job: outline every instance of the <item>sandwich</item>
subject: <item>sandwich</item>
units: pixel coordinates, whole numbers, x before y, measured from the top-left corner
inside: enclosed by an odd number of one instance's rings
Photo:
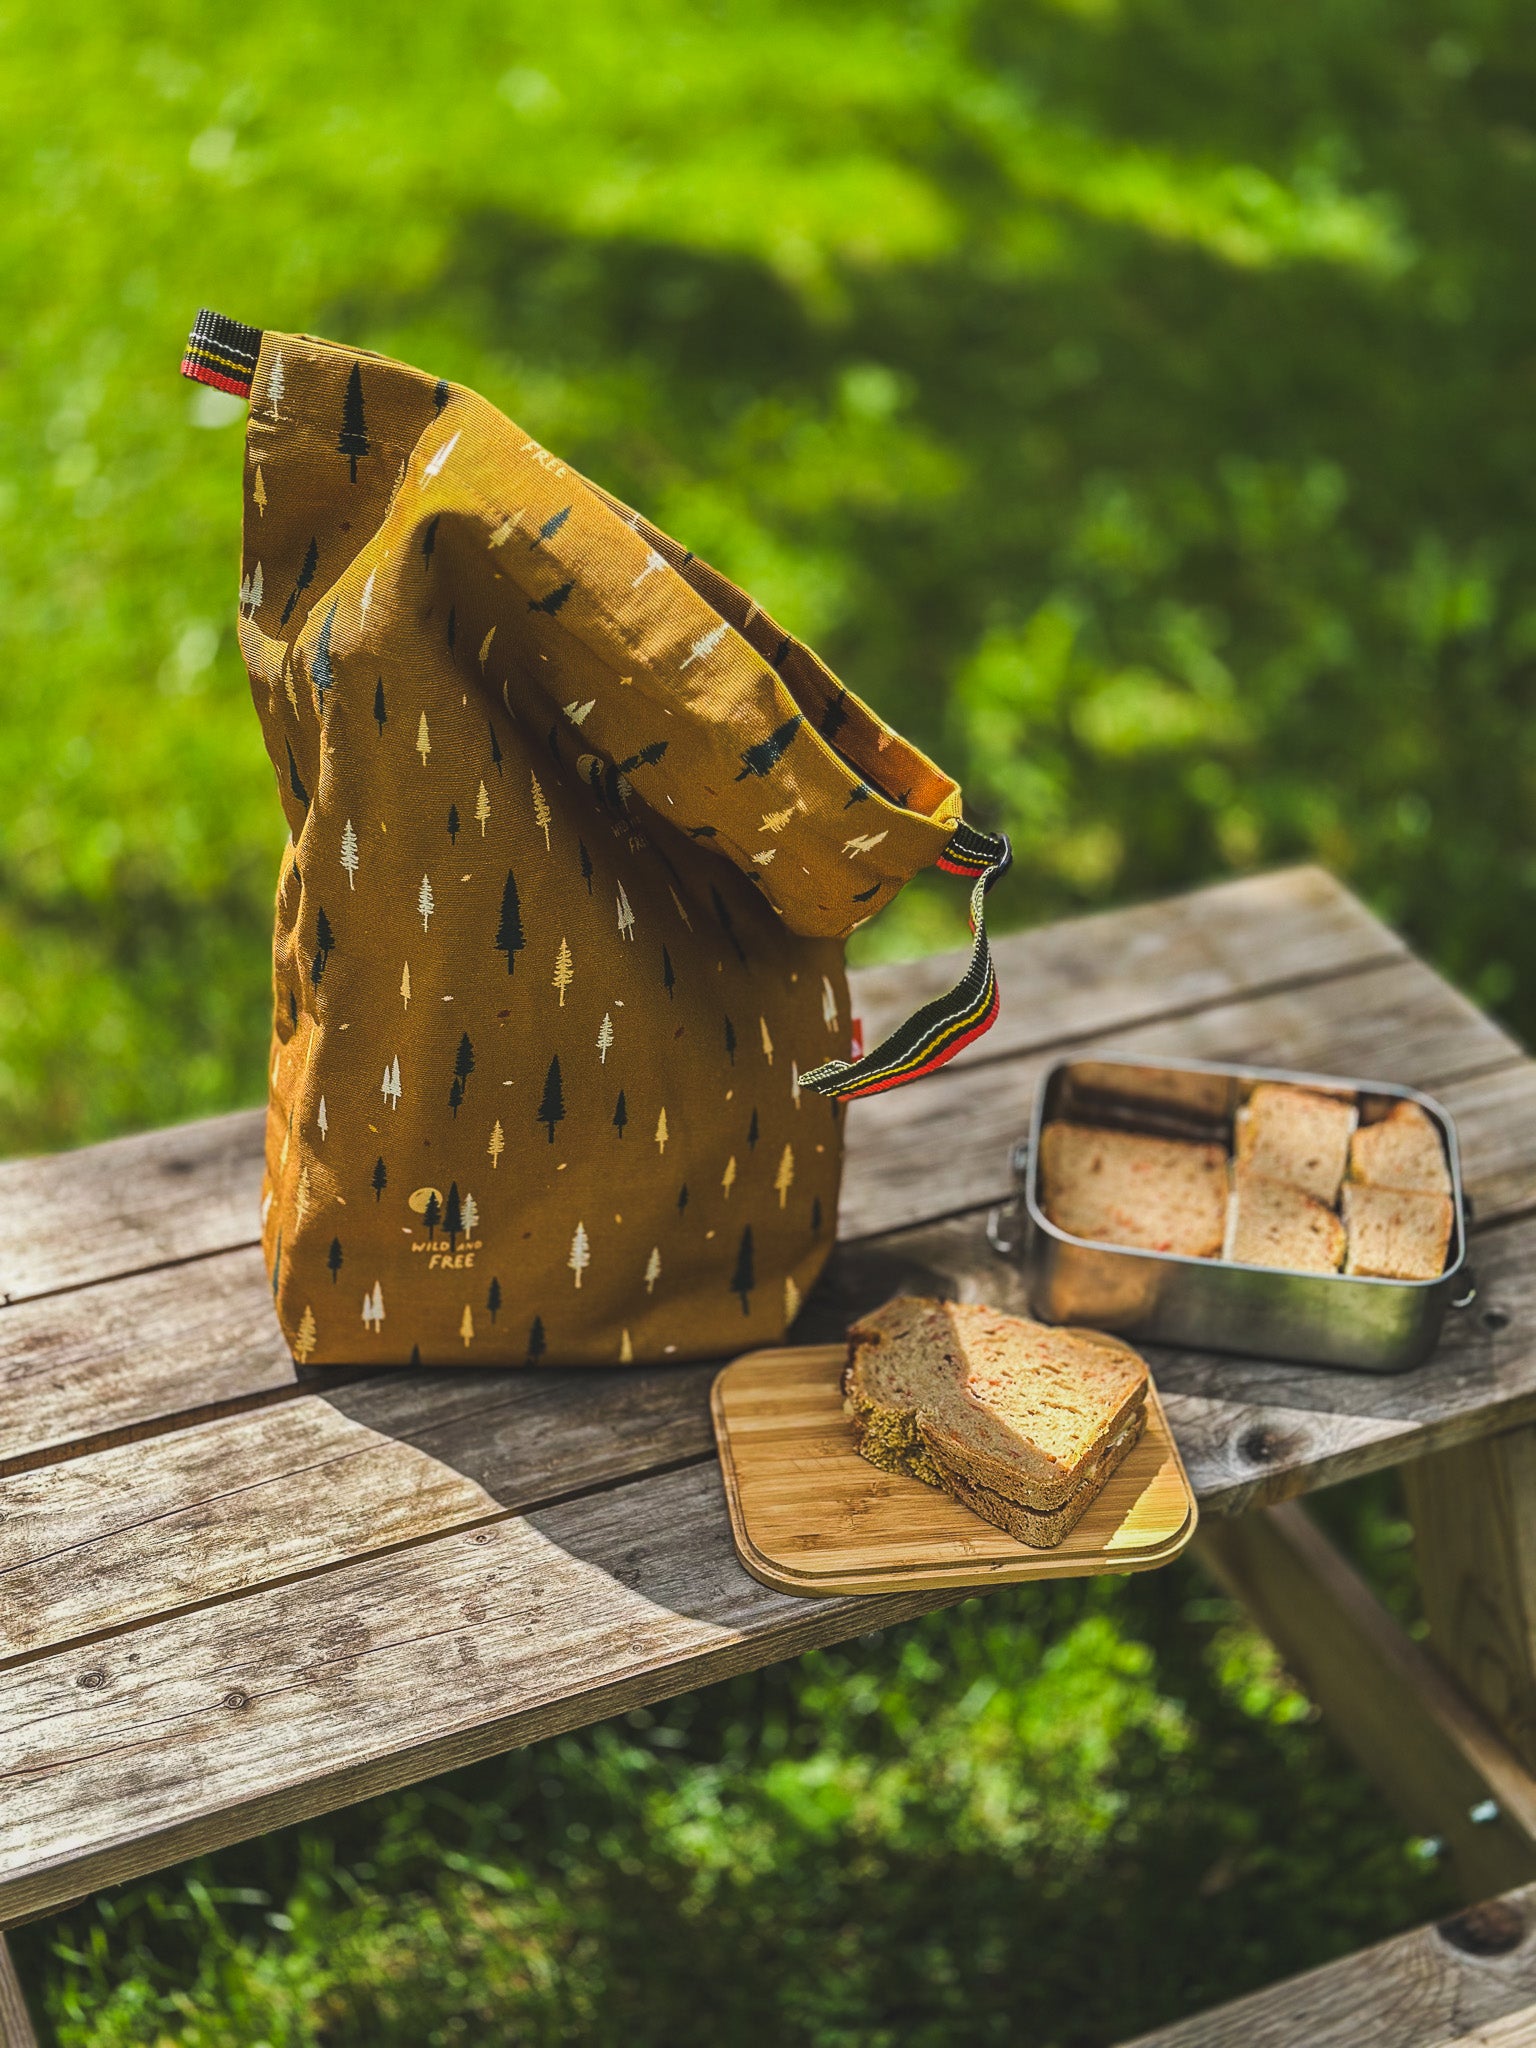
[[[944,1490],[982,1517],[1033,1548],[1055,1548],[1074,1527],[1138,1440],[1145,1424],[1149,1376],[1145,1363],[1129,1346],[1099,1333],[1048,1326],[983,1307],[900,1296],[853,1325],[842,1390],[861,1454],[873,1464]]]

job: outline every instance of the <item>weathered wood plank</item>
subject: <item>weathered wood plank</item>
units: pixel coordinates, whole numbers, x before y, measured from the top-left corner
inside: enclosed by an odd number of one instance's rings
[[[23,1303],[0,1313],[0,1469],[84,1442],[105,1443],[142,1429],[296,1386],[295,1367],[279,1330],[258,1248],[251,1247]]]
[[[995,950],[1006,1001],[1002,1020],[988,1039],[989,1057],[1082,1034],[1138,1024],[1151,1017],[1403,955],[1403,945],[1340,884],[1317,868],[1303,868],[1216,886],[1181,898],[1004,937]],[[0,1163],[0,1304],[255,1242],[263,1116],[252,1110],[53,1156]],[[954,957],[946,955],[854,975],[855,1004],[871,1030],[948,984]]]
[[[1509,1065],[1521,1057],[1515,1041],[1423,964],[1406,958],[1308,987],[1230,1001],[1184,1017],[1095,1031],[1081,1043],[1150,1054],[1230,1060],[1402,1082],[1436,1091],[1457,1079]],[[1027,1131],[1037,1080],[1053,1054],[1046,1052],[981,1066],[947,1068],[912,1089],[891,1091],[852,1105],[838,1233],[844,1237],[870,1236],[1006,1195],[1010,1144]],[[1536,1121],[1533,1115],[1525,1155],[1536,1175]]]
[[[25,2001],[8,1945],[0,1934],[0,2048],[37,2048],[36,2037],[31,2025]]]
[[[1454,2048],[1530,2048],[1536,2037],[1536,1887],[1527,1887],[1209,2012],[1141,2036],[1121,2048]]]
[[[802,1601],[770,1592],[745,1575],[733,1554],[718,1470],[700,1465],[275,1587],[0,1670],[0,1923],[8,1924],[166,1863],[695,1686],[910,1617],[960,1595]]]
[[[315,1571],[499,1514],[498,1505],[483,1489],[441,1462],[341,1415],[327,1402],[310,1396],[252,1414],[233,1416],[0,1481],[0,1663],[297,1574]]]
[[[1245,1606],[1322,1712],[1328,1728],[1416,1833],[1443,1841],[1461,1895],[1470,1901],[1536,1879],[1536,1779],[1464,1694],[1387,1613],[1361,1578],[1297,1503],[1207,1525],[1197,1538],[1197,1554],[1223,1585]],[[1470,1817],[1491,1801],[1497,1812],[1481,1822]]]
[[[1527,1426],[1437,1452],[1406,1465],[1404,1479],[1424,1607],[1434,1654],[1472,1695],[1526,1763],[1536,1769],[1536,1426]]]
[[[1407,953],[1405,943],[1338,880],[1320,867],[1304,866],[1219,884],[1133,907],[1055,922],[994,941],[1005,1000],[994,1028],[959,1057],[963,1066],[1003,1058],[1113,1026],[1117,1029],[1226,1000],[1239,991],[1256,992],[1296,982],[1309,982]],[[968,954],[957,950],[858,971],[851,987],[870,1045],[918,1004],[943,992],[958,978]],[[1028,879],[1004,886],[1023,890]]]

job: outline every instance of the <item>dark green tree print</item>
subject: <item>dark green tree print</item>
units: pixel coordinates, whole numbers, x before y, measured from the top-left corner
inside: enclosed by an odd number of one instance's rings
[[[781,759],[794,739],[803,721],[802,714],[796,713],[765,739],[744,750],[740,757],[745,764],[735,779],[739,781],[751,776],[766,777]]]
[[[724,1019],[724,1042],[730,1064],[734,1067],[737,1042],[736,1035],[732,1021],[728,1015]]]
[[[591,896],[593,892],[593,865],[590,854],[583,841],[578,839],[578,854],[581,873],[586,885],[587,893]]]
[[[628,775],[639,767],[655,765],[663,758],[668,749],[669,741],[659,740],[650,743],[637,753],[618,763],[618,773]]]
[[[863,903],[872,900],[874,896],[878,894],[883,884],[878,881],[866,890],[854,893],[852,901]]]
[[[377,724],[380,736],[382,737],[387,719],[387,713],[384,687],[381,676],[377,679],[373,705],[373,717]]]
[[[752,1226],[748,1224],[743,1231],[739,1246],[735,1269],[730,1284],[730,1290],[740,1296],[744,1316],[750,1313],[749,1296],[755,1285]]]
[[[754,1149],[759,1140],[759,1122],[758,1113],[755,1106],[751,1113],[747,1137],[748,1150]]]
[[[357,477],[357,460],[371,451],[366,429],[360,365],[354,362],[348,381],[344,401],[342,426],[337,443],[338,451],[348,456],[350,461],[350,481],[355,484]]]
[[[536,1314],[530,1327],[527,1345],[527,1364],[536,1365],[546,1350],[546,1341],[544,1328],[541,1317]]]
[[[502,1292],[498,1278],[493,1276],[487,1289],[486,1309],[494,1326],[502,1299]]]
[[[514,972],[516,952],[524,947],[525,939],[520,917],[519,897],[514,874],[509,870],[503,894],[499,924],[495,939],[495,948],[506,954],[509,975]]]
[[[291,743],[287,743],[287,749],[290,783],[293,795],[307,811],[310,799],[298,771]]]
[[[871,794],[870,787],[861,781],[856,783],[845,800],[843,807],[844,810],[868,799]]]
[[[461,1036],[455,1059],[455,1076],[467,1086],[467,1081],[475,1069],[475,1059],[473,1047],[469,1034],[465,1032]]]
[[[291,1025],[296,1029],[299,1015],[297,996],[294,990],[290,988],[288,992],[288,999]]]
[[[282,1232],[280,1227],[275,1242],[273,1269],[272,1274],[272,1292],[274,1300],[278,1298],[281,1270],[282,1248]]]
[[[625,1092],[620,1090],[617,1098],[617,1102],[612,1121],[621,1140],[628,1120]]]
[[[663,943],[662,952],[663,959],[662,972],[662,982],[670,1000],[673,999],[673,992],[675,984],[675,975],[668,948]]]
[[[528,610],[551,616],[557,614],[568,600],[574,587],[574,582],[567,581],[554,589],[541,599],[529,601]]]
[[[335,943],[332,928],[323,907],[318,909],[316,931],[317,949],[312,963],[311,974],[312,982],[315,986],[319,985]]]
[[[339,1272],[343,1263],[343,1249],[339,1237],[333,1237],[329,1249],[326,1263],[335,1284],[339,1276]]]
[[[423,531],[422,544],[422,551],[424,562],[429,569],[435,546],[440,515],[434,515]]]
[[[330,654],[332,636],[339,600],[333,602],[325,616],[318,635],[311,667],[311,678],[316,694],[318,713],[324,717],[326,692],[334,686],[335,679]]]
[[[542,1098],[535,1120],[547,1125],[549,1143],[553,1144],[555,1135],[555,1124],[565,1116],[559,1058],[557,1054],[552,1059],[548,1070]]]
[[[721,928],[740,962],[746,964],[747,956],[736,934],[731,914],[717,887],[711,883],[710,890],[711,902]]]
[[[312,537],[308,545],[294,588],[287,601],[280,619],[280,626],[286,626],[294,611],[300,598],[314,578],[318,565],[318,541]]]
[[[441,1204],[436,1191],[431,1191],[423,1212],[423,1219],[429,1232],[429,1240],[435,1237],[437,1226],[442,1214]]]
[[[498,775],[502,774],[502,753],[493,724],[487,720],[490,743],[492,764],[496,768]]]
[[[419,1367],[422,1363],[419,1343],[413,1343],[409,1360],[409,1364],[414,1367]]]
[[[447,829],[451,844],[456,845],[457,834],[460,828],[460,820],[456,805],[450,804],[447,816]]]
[[[376,1204],[380,1201],[388,1182],[387,1168],[383,1156],[378,1156],[371,1178],[371,1184],[376,1194]]]
[[[687,1183],[682,1183],[676,1205],[680,1215],[685,1211],[689,1200],[689,1193]]]
[[[443,1211],[442,1224],[443,1230],[449,1241],[450,1253],[455,1249],[457,1237],[463,1233],[462,1203],[456,1180],[450,1184]]]
[[[813,1200],[811,1212],[811,1227],[812,1235],[819,1237],[822,1223],[822,1207],[820,1197],[816,1196]]]
[[[840,688],[836,697],[828,704],[819,722],[818,729],[822,737],[830,743],[834,742],[838,733],[848,717],[846,706],[847,692],[845,688]]]
[[[434,403],[436,412],[440,414],[446,405],[450,394],[450,387],[447,379],[439,379],[434,388]]]
[[[570,515],[573,506],[568,505],[543,522],[529,546],[530,553],[549,540],[563,527]]]
[[[449,1095],[449,1102],[451,1111],[455,1119],[463,1100],[464,1093],[463,1084],[456,1075],[450,1086]]]

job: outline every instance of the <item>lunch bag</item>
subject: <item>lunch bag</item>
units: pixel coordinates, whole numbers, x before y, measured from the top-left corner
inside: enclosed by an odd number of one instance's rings
[[[1006,841],[962,823],[959,790],[725,578],[559,460],[475,393],[379,356],[200,313],[181,368],[194,379],[249,397],[239,638],[290,834],[277,881],[262,1243],[277,1315],[296,1360],[316,1364],[594,1364],[706,1356],[778,1340],[822,1267],[835,1236],[844,1101],[927,1073],[988,1027],[998,1008],[982,899],[1009,859]],[[964,978],[867,1054],[853,1044],[842,942],[923,867],[970,877],[975,944]]]

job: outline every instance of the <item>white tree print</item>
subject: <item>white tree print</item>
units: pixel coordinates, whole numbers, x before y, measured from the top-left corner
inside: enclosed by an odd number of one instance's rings
[[[791,1063],[791,1091],[794,1108],[798,1111],[800,1107],[801,1090],[798,1064],[795,1060]]]
[[[633,942],[634,915],[622,883],[618,880],[616,901],[618,930],[621,938],[628,938]]]
[[[774,1048],[765,1017],[760,1016],[760,1031],[762,1047],[766,1059],[769,1065],[773,1065]]]
[[[652,1247],[645,1269],[644,1278],[647,1294],[652,1294],[657,1280],[661,1272],[661,1261],[659,1247]]]
[[[851,859],[859,855],[866,854],[881,843],[888,835],[887,831],[883,830],[877,834],[855,836],[845,843],[842,849],[843,853]]]
[[[312,1307],[306,1304],[293,1345],[294,1355],[301,1364],[307,1362],[315,1347],[317,1339],[317,1327]]]
[[[466,1236],[472,1236],[479,1221],[478,1206],[472,1194],[467,1193],[462,1197],[461,1210],[461,1220]]]
[[[427,718],[424,709],[420,716],[415,750],[420,754],[424,768],[431,748]]]
[[[505,1140],[502,1126],[498,1118],[493,1125],[488,1144],[487,1151],[495,1171],[499,1163],[499,1159],[505,1148]]]
[[[478,659],[482,676],[485,672],[488,657],[497,627],[492,625],[480,646]]]
[[[822,984],[822,1012],[825,1025],[828,1031],[835,1031],[838,1026],[838,1011],[836,997],[829,978],[823,975]]]
[[[691,932],[692,928],[691,921],[685,908],[675,889],[669,887],[669,893],[680,918],[687,929]]]
[[[788,1192],[794,1180],[794,1159],[792,1147],[786,1144],[783,1150],[773,1185],[779,1196],[779,1205],[782,1211],[786,1206]]]
[[[594,708],[596,699],[584,701],[573,700],[563,707],[565,716],[579,728]]]
[[[763,814],[759,830],[776,834],[781,833],[795,815],[797,811],[804,808],[803,799],[777,812]]]
[[[443,469],[458,442],[462,430],[458,430],[439,448],[426,464],[423,473],[425,479],[435,478]]]
[[[268,416],[275,420],[282,418],[280,407],[285,394],[285,377],[281,351],[277,351],[268,372],[265,395]]]
[[[424,932],[428,930],[429,920],[435,909],[435,902],[429,878],[424,873],[418,896],[417,912],[422,918]]]
[[[360,622],[365,624],[368,611],[371,605],[373,592],[377,571],[376,567],[371,569],[363,588],[360,599]]]
[[[349,817],[345,824],[341,840],[340,863],[349,875],[349,888],[355,889],[355,877],[359,864],[358,840],[352,822]]]
[[[317,1114],[317,1125],[323,1142],[328,1137],[328,1120],[325,1096],[322,1094],[319,1099]]]
[[[582,1275],[590,1263],[591,1256],[588,1237],[582,1222],[578,1221],[573,1237],[567,1264],[575,1275],[575,1287],[579,1292],[582,1282]]]
[[[765,867],[770,864],[776,857],[778,848],[770,848],[754,854],[751,858],[755,864]]]
[[[565,993],[574,978],[572,958],[567,939],[562,936],[557,952],[551,985],[559,992],[559,1007],[564,1007]]]
[[[614,1042],[614,1029],[610,1014],[605,1011],[596,1040],[596,1048],[599,1052],[601,1064],[606,1064],[606,1057]]]
[[[307,1164],[301,1168],[297,1186],[295,1205],[295,1229],[301,1229],[310,1207],[310,1179],[309,1168]]]
[[[552,813],[536,774],[530,772],[533,815],[536,828],[542,831],[547,852],[550,850],[549,828],[552,818]]]
[[[725,1199],[729,1199],[731,1191],[737,1177],[737,1167],[735,1155],[731,1155],[728,1159],[722,1177],[721,1184]]]
[[[784,1281],[784,1319],[786,1328],[793,1323],[799,1312],[801,1301],[800,1291],[793,1277],[786,1274]]]
[[[656,1128],[654,1140],[660,1153],[664,1154],[669,1135],[666,1111],[664,1105],[660,1111]]]
[[[655,571],[664,569],[667,565],[664,557],[653,549],[648,549],[645,565],[632,581],[632,588],[637,587],[639,583]]]
[[[381,1330],[385,1314],[381,1283],[376,1281],[372,1290],[363,1297],[362,1319],[366,1327],[370,1327],[376,1332]]]
[[[490,801],[485,783],[482,778],[479,784],[474,811],[474,816],[480,827],[483,839],[485,836],[487,822],[491,813]]]
[[[401,1095],[401,1084],[399,1059],[397,1054],[392,1063],[385,1066],[382,1085],[383,1098],[390,1104],[391,1109],[397,1108]]]
[[[459,1330],[459,1334],[467,1350],[470,1346],[475,1336],[475,1329],[471,1307],[467,1302],[464,1307]]]
[[[684,669],[695,661],[707,657],[724,639],[730,630],[728,624],[723,621],[705,633],[693,643],[689,654],[679,666]]]

